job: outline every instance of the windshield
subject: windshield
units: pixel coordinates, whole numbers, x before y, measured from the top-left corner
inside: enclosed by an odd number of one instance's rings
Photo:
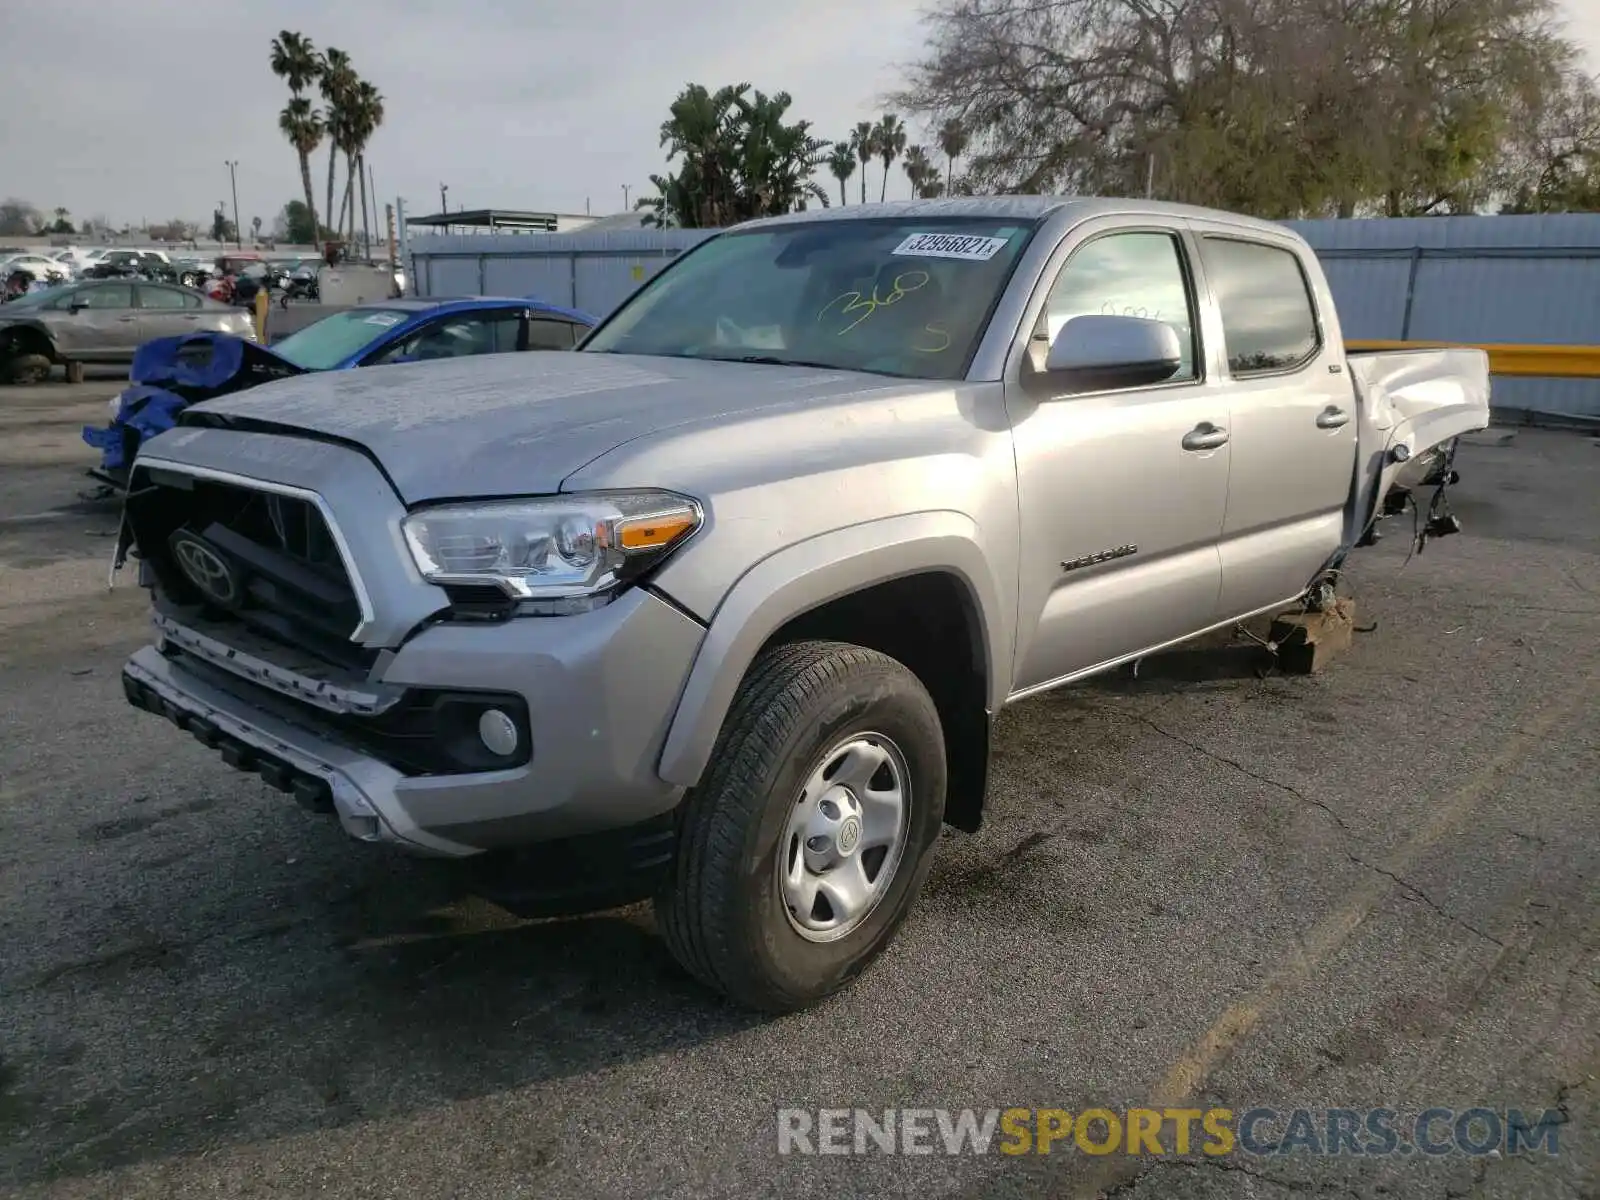
[[[331,369],[358,352],[406,319],[409,314],[402,311],[382,309],[357,309],[331,315],[273,344],[271,348],[274,353],[307,370],[324,370]]]
[[[870,219],[800,223],[722,235],[705,243],[651,281],[583,345],[582,351],[716,359],[765,359],[918,378],[957,379],[964,375],[994,306],[1035,226],[994,219]]]

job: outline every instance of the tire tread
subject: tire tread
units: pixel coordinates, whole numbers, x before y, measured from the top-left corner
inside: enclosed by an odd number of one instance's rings
[[[687,797],[674,871],[657,904],[658,923],[668,947],[685,969],[707,986],[757,1008],[780,1012],[795,1008],[799,1000],[744,971],[729,918],[738,899],[729,890],[737,876],[743,832],[759,815],[767,800],[763,783],[777,768],[781,750],[804,715],[807,700],[854,675],[877,673],[910,675],[905,666],[878,652],[848,643],[814,640],[781,644],[759,655],[737,690],[703,778]]]

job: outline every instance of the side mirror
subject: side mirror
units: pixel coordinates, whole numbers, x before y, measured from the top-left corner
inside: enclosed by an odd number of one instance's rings
[[[1060,379],[1076,392],[1152,385],[1168,380],[1182,365],[1182,347],[1177,330],[1163,321],[1118,315],[1089,315],[1070,318],[1058,332],[1048,351],[1044,372]]]

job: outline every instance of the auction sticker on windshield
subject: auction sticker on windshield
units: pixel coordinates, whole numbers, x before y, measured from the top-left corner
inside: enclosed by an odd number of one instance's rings
[[[365,324],[389,327],[397,324],[403,319],[400,314],[384,312],[372,314],[365,319]]]
[[[1006,245],[1006,239],[986,236],[937,233],[918,233],[909,236],[890,253],[895,255],[944,258],[974,261],[988,261]]]

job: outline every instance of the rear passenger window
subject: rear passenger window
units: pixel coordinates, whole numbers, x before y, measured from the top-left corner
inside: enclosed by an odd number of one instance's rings
[[[1320,339],[1311,293],[1298,257],[1288,250],[1263,244],[1219,237],[1204,237],[1202,255],[1208,280],[1219,305],[1230,372],[1236,375],[1288,370],[1304,365],[1319,349]]]
[[[560,350],[571,349],[574,344],[574,328],[571,323],[554,319],[534,318],[529,321],[528,346],[529,350]]]

